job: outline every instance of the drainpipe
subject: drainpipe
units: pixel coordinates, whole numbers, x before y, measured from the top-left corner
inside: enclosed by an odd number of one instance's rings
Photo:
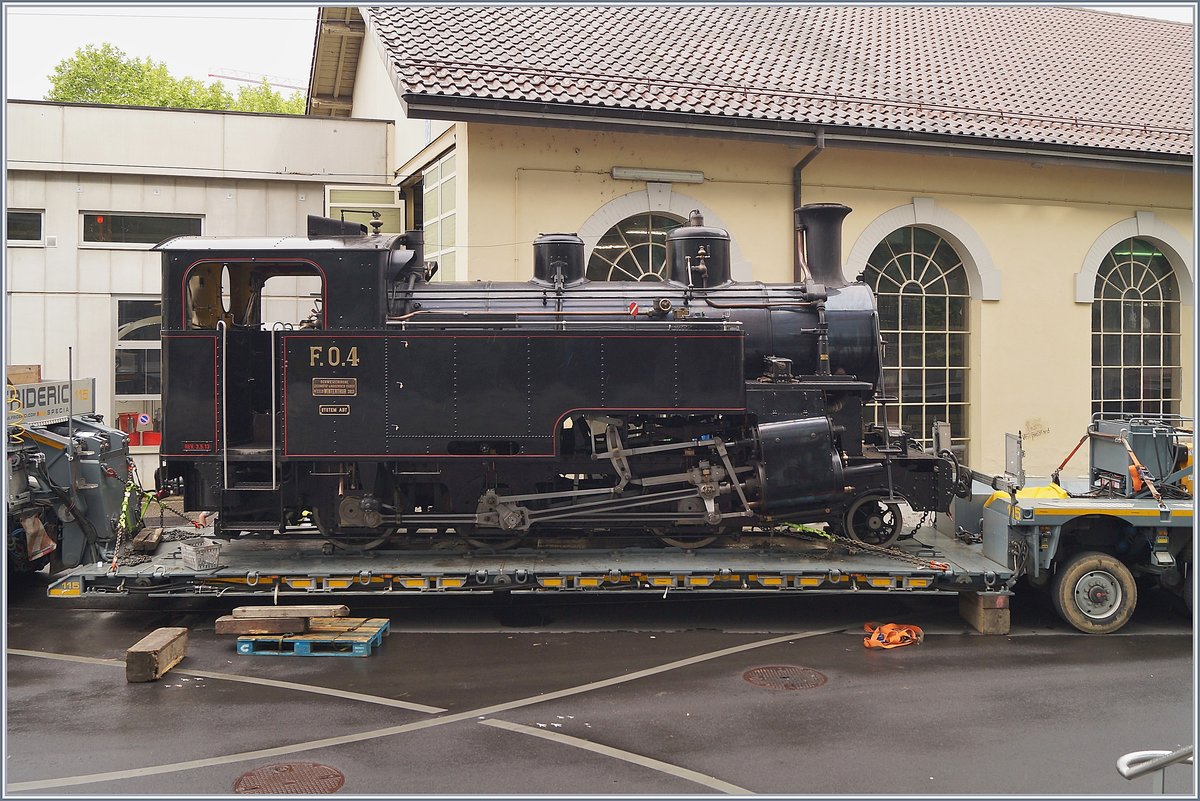
[[[795,228],[795,213],[802,205],[802,173],[805,167],[813,161],[825,148],[824,128],[817,128],[815,133],[816,137],[814,147],[793,167],[792,181],[793,211],[789,216],[789,228],[793,230],[793,281],[799,283],[805,280],[805,265],[800,243],[800,233]]]

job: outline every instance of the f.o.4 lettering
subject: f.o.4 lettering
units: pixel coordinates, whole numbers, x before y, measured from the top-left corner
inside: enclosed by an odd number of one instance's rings
[[[345,352],[337,346],[329,346],[315,345],[309,347],[310,367],[320,367],[329,366],[333,367],[344,366],[357,367],[360,362],[357,346],[352,346]]]

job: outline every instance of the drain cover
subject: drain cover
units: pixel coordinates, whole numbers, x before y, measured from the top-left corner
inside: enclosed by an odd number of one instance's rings
[[[774,665],[754,668],[747,671],[743,674],[743,679],[754,686],[772,689],[792,690],[807,689],[818,687],[826,683],[827,677],[818,671],[805,667],[782,665]]]
[[[290,762],[264,766],[243,774],[234,782],[234,792],[240,794],[329,794],[335,792],[344,785],[344,775],[339,771],[327,765],[308,762]]]

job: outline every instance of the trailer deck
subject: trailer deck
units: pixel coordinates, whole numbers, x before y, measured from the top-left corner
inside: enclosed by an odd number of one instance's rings
[[[902,592],[943,593],[1004,591],[1014,572],[1008,566],[985,556],[982,545],[966,544],[933,528],[922,528],[913,539],[900,540],[893,556],[862,550],[854,552],[842,543],[777,534],[745,536],[731,546],[686,550],[671,547],[595,548],[549,547],[462,551],[457,543],[445,542],[446,547],[378,550],[357,554],[329,553],[329,546],[321,541],[273,539],[221,541],[216,568],[201,570],[185,567],[179,542],[164,542],[150,560],[136,565],[87,564],[55,580],[47,590],[52,597],[77,597],[93,593],[142,594],[153,596],[244,595],[251,596],[324,593],[355,595],[377,593],[534,591],[713,591]]]

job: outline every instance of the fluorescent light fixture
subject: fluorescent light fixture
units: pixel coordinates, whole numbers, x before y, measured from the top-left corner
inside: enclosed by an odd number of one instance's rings
[[[614,166],[611,172],[613,179],[624,180],[638,180],[650,182],[677,183],[704,183],[704,172],[661,169],[652,169]]]

